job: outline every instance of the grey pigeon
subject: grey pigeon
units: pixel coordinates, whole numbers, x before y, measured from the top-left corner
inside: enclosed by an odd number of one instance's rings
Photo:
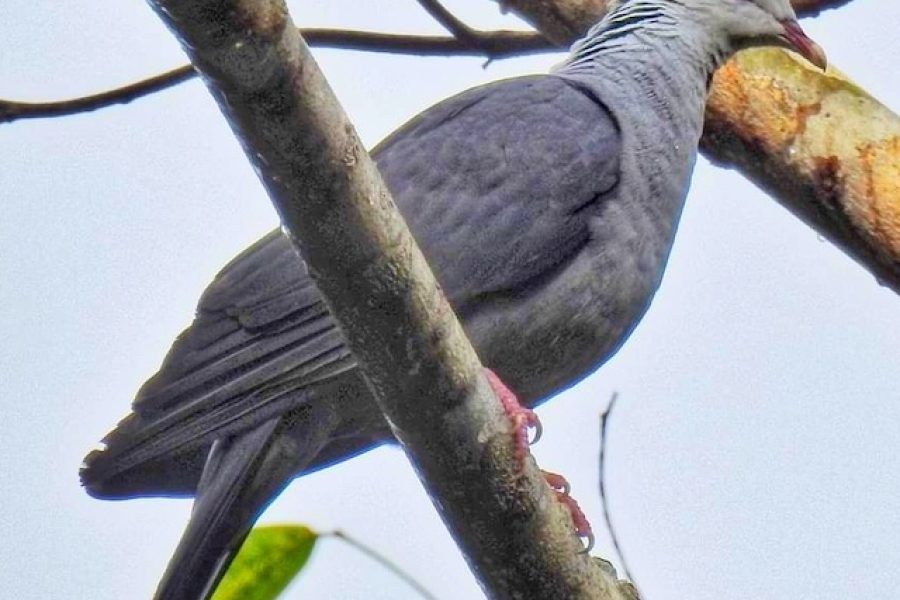
[[[509,79],[469,90],[442,102],[409,121],[372,151],[388,186],[483,361],[529,405],[535,405],[595,370],[619,348],[646,310],[661,279],[688,187],[701,132],[709,82],[715,69],[737,49],[757,45],[787,46],[824,67],[824,54],[800,29],[788,0],[624,0],[616,3],[552,74]],[[80,476],[90,495],[100,498],[196,495],[191,519],[155,597],[182,600],[208,598],[255,519],[293,477],[330,465],[392,439],[391,435],[309,273],[281,232],[273,231],[225,267],[202,296],[194,323],[178,337],[158,373],[140,389],[130,414],[104,439],[105,449],[89,453]]]

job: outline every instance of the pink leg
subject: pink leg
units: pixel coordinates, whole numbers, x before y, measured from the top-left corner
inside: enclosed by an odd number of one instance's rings
[[[529,447],[528,429],[532,427],[536,430],[535,438],[531,443],[536,442],[541,433],[541,424],[535,412],[522,406],[515,395],[500,379],[491,369],[485,369],[486,375],[490,384],[514,426],[515,458],[520,471],[524,466],[524,460]],[[577,535],[588,538],[586,553],[593,547],[594,537],[590,524],[575,500],[569,495],[570,487],[564,476],[546,471],[542,471],[547,483],[553,490],[557,499],[569,510]]]
[[[541,431],[541,424],[535,412],[522,406],[515,395],[500,379],[491,369],[485,369],[486,377],[514,426],[515,457],[520,469],[523,467],[529,444],[528,435],[528,429],[532,427],[537,431],[535,437],[531,444],[539,439]]]

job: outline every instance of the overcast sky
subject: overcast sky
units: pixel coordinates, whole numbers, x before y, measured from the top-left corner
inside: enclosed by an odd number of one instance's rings
[[[900,585],[900,381],[900,298],[738,175],[700,162],[661,291],[647,316],[623,350],[599,372],[540,409],[546,435],[533,450],[543,468],[564,472],[600,535],[596,552],[610,557],[596,491],[597,418],[614,389],[621,393],[609,440],[610,507],[634,574],[649,600],[790,598],[894,600]],[[0,579],[4,596],[21,600],[56,598],[149,598],[187,519],[190,503],[184,500],[95,501],[82,492],[76,476],[81,458],[124,415],[137,387],[154,372],[175,335],[189,323],[198,296],[217,270],[239,250],[276,225],[275,212],[204,86],[194,81],[154,96],[92,114],[0,126],[0,383]],[[107,89],[183,64],[180,48],[146,5],[108,0],[80,3],[4,1],[0,97],[27,100],[58,99]],[[478,598],[480,592],[399,449],[384,448],[293,483],[262,518],[267,522],[304,522],[318,529],[340,527],[394,559],[444,599]],[[416,112],[449,95],[489,80],[547,70],[561,55],[501,61],[482,69],[482,59],[427,59],[321,50],[316,55],[363,138],[371,146]],[[895,111],[900,109],[899,3],[858,0],[803,25],[839,67]],[[403,583],[337,542],[324,542],[287,598],[413,598]],[[439,33],[411,0],[313,0],[291,4],[295,20],[300,24]],[[479,27],[519,26],[489,3],[458,0],[447,5]]]

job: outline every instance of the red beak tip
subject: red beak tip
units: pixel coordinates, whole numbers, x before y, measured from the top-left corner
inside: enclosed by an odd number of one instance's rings
[[[784,32],[783,36],[788,45],[814,65],[825,71],[827,68],[827,58],[822,48],[810,38],[805,33],[795,20],[787,20],[782,23],[784,27]]]

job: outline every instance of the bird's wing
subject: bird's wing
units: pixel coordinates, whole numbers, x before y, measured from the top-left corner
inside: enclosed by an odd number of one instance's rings
[[[272,384],[289,380],[293,383],[309,384],[332,377],[346,368],[349,352],[304,263],[294,251],[288,240],[278,230],[271,232],[237,257],[222,270],[201,297],[194,322],[175,342],[158,373],[142,387],[134,404],[135,412],[145,418],[157,418],[199,411],[207,413],[216,406],[260,389],[260,383]]]
[[[503,81],[465,92],[410,121],[376,149],[379,167],[399,206],[457,313],[463,316],[488,296],[523,294],[540,288],[540,281],[567,264],[589,239],[588,216],[599,214],[619,178],[620,133],[614,118],[597,97],[556,76],[534,76]]]
[[[105,449],[92,452],[86,459],[81,478],[90,493],[100,497],[128,497],[138,495],[176,495],[193,493],[210,445],[216,439],[251,427],[305,403],[309,390],[356,366],[304,264],[296,255],[287,239],[275,230],[234,259],[218,275],[201,298],[194,323],[177,338],[157,374],[145,383],[134,400],[133,411],[104,439]]]
[[[402,127],[374,151],[378,166],[452,303],[463,313],[488,295],[517,293],[566,263],[588,239],[586,216],[600,210],[605,193],[616,184],[618,173],[618,129],[606,109],[592,97],[554,75],[509,80],[468,91],[435,106]],[[275,230],[239,256],[220,273],[202,297],[194,323],[175,341],[159,372],[140,389],[133,411],[104,441],[107,449],[90,454],[81,475],[89,492],[102,497],[192,493],[211,441],[255,426],[309,400],[306,390],[355,368],[355,363],[306,268],[283,235]],[[334,452],[350,454],[373,442],[364,435],[349,443],[344,439]],[[386,435],[383,423],[375,417],[364,424],[377,432],[373,437]],[[344,403],[336,411],[353,410]]]

